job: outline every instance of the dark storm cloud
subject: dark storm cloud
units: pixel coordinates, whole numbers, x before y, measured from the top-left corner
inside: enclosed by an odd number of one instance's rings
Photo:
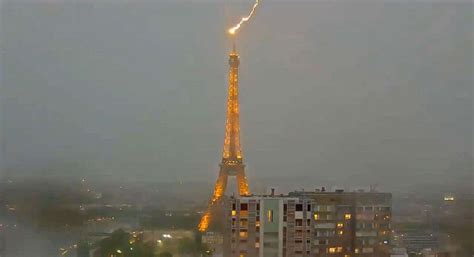
[[[386,1],[334,2],[273,2],[262,5],[254,19],[244,27],[238,41],[241,57],[242,138],[249,177],[302,176],[310,183],[322,183],[362,185],[377,183],[394,186],[426,181],[433,183],[469,181],[472,176],[472,7],[470,2]],[[6,1],[1,8],[2,70],[2,107],[5,168],[10,172],[20,176],[66,175],[113,176],[120,179],[215,180],[224,130],[228,41],[224,33],[226,26],[248,7],[206,2],[197,4],[144,1],[114,3],[110,1],[59,3],[55,1],[36,3]]]

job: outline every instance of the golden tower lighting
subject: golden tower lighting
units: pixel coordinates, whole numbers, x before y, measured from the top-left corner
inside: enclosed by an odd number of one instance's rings
[[[221,199],[225,192],[229,176],[235,176],[237,180],[238,193],[242,196],[250,195],[247,179],[245,175],[245,166],[243,163],[243,159],[242,150],[240,142],[240,132],[238,91],[238,67],[240,62],[238,54],[234,46],[234,48],[229,55],[229,66],[230,64],[228,79],[228,91],[225,132],[225,135],[222,156],[222,160],[220,164],[220,171],[215,185],[213,194],[208,207],[202,218],[198,228],[202,232],[206,231],[211,220],[211,212],[216,203]]]
[[[246,196],[250,194],[247,178],[245,175],[245,166],[243,162],[242,148],[240,142],[240,135],[239,106],[238,95],[239,91],[238,84],[238,69],[240,62],[239,56],[234,44],[233,48],[229,55],[228,93],[227,103],[226,118],[225,134],[222,157],[219,174],[215,185],[213,194],[207,209],[202,217],[198,227],[199,231],[203,232],[207,230],[212,219],[211,214],[212,210],[225,193],[229,176],[236,176],[238,191],[240,196]],[[229,29],[228,32],[234,38],[236,33],[243,23],[247,22],[254,14],[256,9],[259,4],[259,0],[256,0],[249,14],[241,19],[239,23]]]

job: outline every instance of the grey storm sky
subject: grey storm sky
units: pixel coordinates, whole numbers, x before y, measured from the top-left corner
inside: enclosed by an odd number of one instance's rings
[[[306,183],[363,184],[449,183],[472,182],[472,147],[473,123],[472,100],[472,5],[470,1],[451,2],[447,1],[263,1],[253,20],[242,27],[237,44],[241,55],[240,86],[242,140],[248,176],[254,178],[295,176],[305,178]],[[217,173],[224,133],[226,93],[227,55],[231,45],[224,31],[251,7],[253,1],[198,1],[173,3],[169,1],[7,1],[1,4],[1,104],[3,147],[3,166],[10,176],[89,176],[163,181],[182,180],[214,181]]]

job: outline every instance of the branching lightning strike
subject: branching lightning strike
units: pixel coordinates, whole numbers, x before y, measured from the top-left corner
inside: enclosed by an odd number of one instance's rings
[[[236,25],[228,30],[228,33],[232,35],[234,35],[244,22],[246,22],[252,17],[255,12],[256,9],[259,4],[260,0],[256,0],[253,6],[251,11],[248,16],[241,18],[240,22],[236,24]]]

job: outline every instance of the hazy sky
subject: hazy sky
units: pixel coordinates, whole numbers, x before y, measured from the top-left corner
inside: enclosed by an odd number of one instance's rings
[[[472,151],[473,129],[472,94],[473,49],[471,1],[453,3],[449,1],[264,1],[254,19],[243,27],[238,39],[238,49],[241,55],[240,86],[242,141],[248,176],[252,178],[294,176],[305,178],[305,183],[321,184],[362,185],[377,183],[384,185],[403,185],[423,181],[434,184],[472,182]],[[252,5],[252,1],[204,1],[200,3],[173,3],[161,1],[41,1],[7,1],[1,4],[1,104],[3,148],[3,166],[10,176],[81,176],[155,181],[186,180],[214,181],[217,174],[224,134],[227,64],[227,54],[231,46],[225,32],[227,25],[233,22]]]

